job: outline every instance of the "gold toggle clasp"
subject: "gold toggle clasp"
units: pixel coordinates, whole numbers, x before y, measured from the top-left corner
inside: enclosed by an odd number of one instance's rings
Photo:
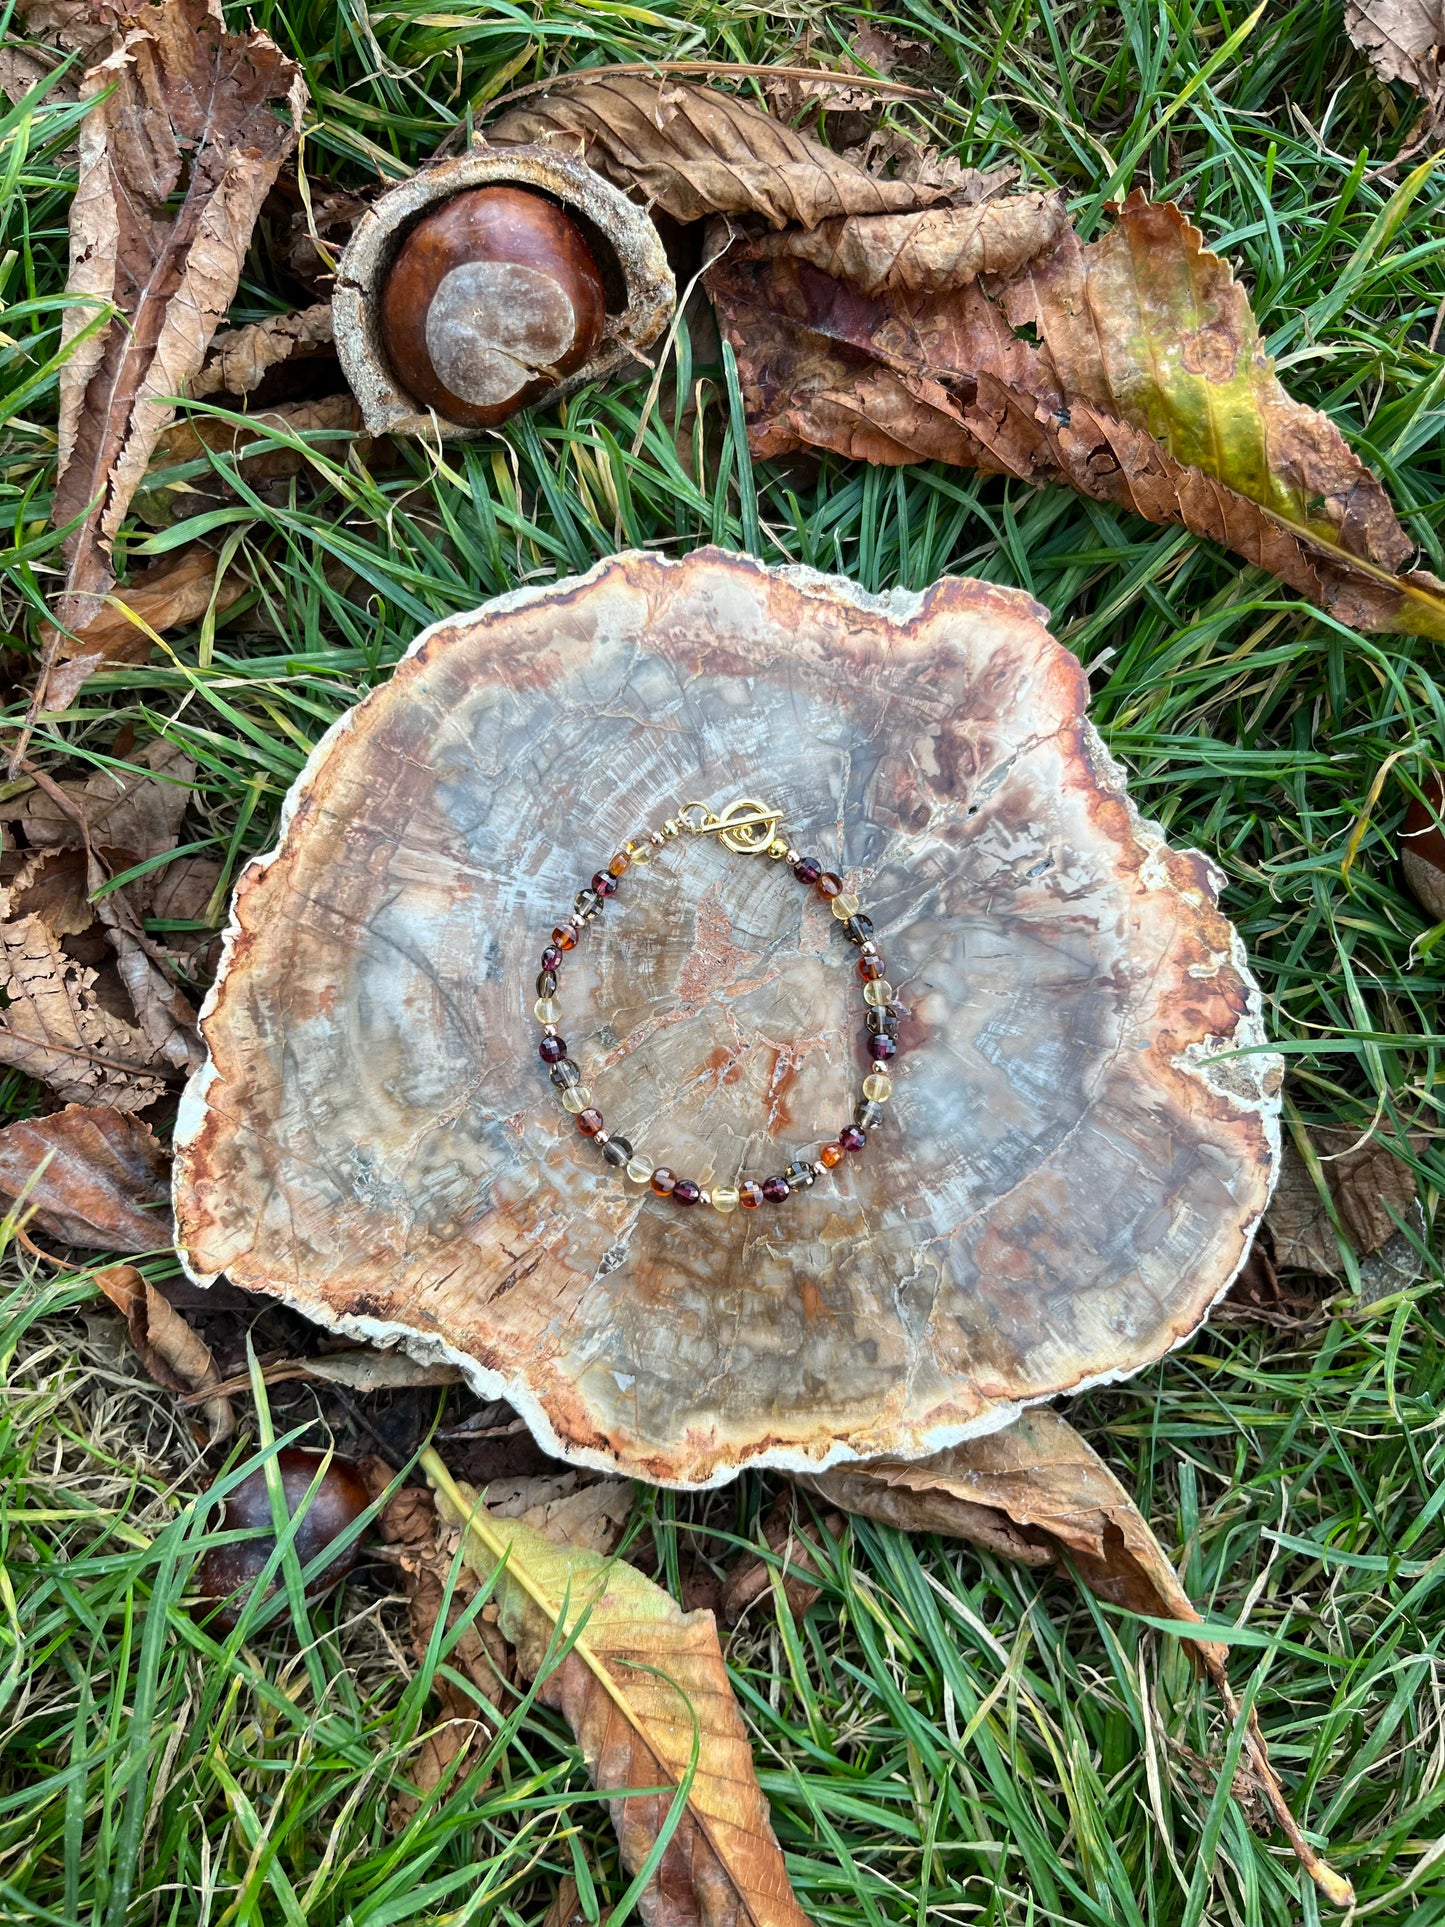
[[[724,847],[737,854],[767,854],[780,857],[787,853],[788,844],[779,834],[783,820],[781,812],[758,799],[742,798],[727,805],[721,813],[714,813],[708,804],[698,801],[687,802],[678,813],[677,822],[692,834],[717,834]]]

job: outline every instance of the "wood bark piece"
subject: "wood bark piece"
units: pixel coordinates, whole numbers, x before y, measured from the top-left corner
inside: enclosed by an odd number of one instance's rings
[[[329,1327],[457,1360],[480,1393],[510,1398],[553,1453],[665,1483],[716,1484],[751,1462],[811,1470],[855,1455],[916,1454],[1005,1423],[1024,1403],[1135,1372],[1192,1333],[1242,1263],[1276,1170],[1279,1060],[1264,1049],[1258,996],[1204,856],[1172,850],[1137,813],[1086,715],[1086,676],[1022,593],[964,579],[875,598],[842,581],[706,549],[678,563],[636,553],[434,626],[392,679],[328,734],[291,795],[280,849],[246,871],[204,1028],[211,1059],[189,1086],[176,1131],[179,1238],[192,1272],[278,1295]],[[536,956],[576,890],[627,836],[689,798],[775,801],[795,838],[861,889],[907,1011],[889,1121],[859,1156],[774,1213],[683,1213],[621,1180],[574,1131],[537,1059]],[[817,1146],[850,1119],[861,1067],[860,985],[824,907],[777,865],[704,847],[699,839],[632,875],[564,972],[565,1034],[611,1124],[655,1160],[721,1184]]]

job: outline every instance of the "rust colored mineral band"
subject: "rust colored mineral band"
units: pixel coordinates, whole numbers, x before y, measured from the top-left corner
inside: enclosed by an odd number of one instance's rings
[[[634,1183],[684,1208],[701,1203],[724,1213],[784,1201],[866,1146],[868,1132],[880,1126],[893,1087],[885,1066],[898,1052],[899,1012],[870,919],[839,877],[790,846],[779,811],[755,798],[741,798],[717,812],[698,800],[686,803],[663,824],[628,841],[576,896],[572,913],[556,926],[542,955],[534,1014],[543,1028],[539,1054],[580,1132],[600,1147],[604,1160]],[[562,1015],[557,988],[566,953],[575,948],[585,927],[596,919],[628,870],[647,864],[673,840],[683,835],[714,836],[731,853],[786,862],[800,882],[817,890],[858,952],[857,968],[867,1009],[865,1038],[872,1065],[853,1119],[812,1158],[796,1158],[784,1172],[759,1180],[740,1178],[735,1185],[706,1187],[636,1153],[629,1138],[609,1131],[557,1027]]]

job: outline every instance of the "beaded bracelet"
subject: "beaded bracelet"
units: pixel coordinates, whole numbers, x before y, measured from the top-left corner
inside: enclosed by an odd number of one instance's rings
[[[899,1012],[870,920],[836,874],[824,871],[816,859],[799,855],[782,833],[782,813],[754,799],[739,799],[716,815],[706,803],[689,802],[660,826],[629,841],[575,898],[573,913],[553,930],[551,942],[542,954],[534,1015],[544,1028],[539,1053],[579,1131],[599,1146],[608,1165],[624,1170],[628,1179],[681,1206],[708,1204],[721,1213],[784,1201],[866,1146],[868,1132],[880,1126],[893,1086],[883,1066],[897,1054]],[[789,864],[798,880],[817,889],[860,953],[857,966],[866,1005],[866,1043],[874,1068],[864,1080],[854,1119],[814,1159],[796,1158],[781,1175],[708,1189],[636,1154],[628,1138],[608,1131],[557,1028],[562,1012],[557,998],[558,976],[566,953],[576,947],[582,929],[596,919],[628,870],[645,864],[681,833],[717,836],[724,847],[737,854],[761,854]]]

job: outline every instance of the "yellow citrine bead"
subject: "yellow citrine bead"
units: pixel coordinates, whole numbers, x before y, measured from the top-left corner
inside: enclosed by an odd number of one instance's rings
[[[654,846],[644,838],[629,841],[625,846],[625,852],[633,866],[644,865],[651,861],[656,853]]]
[[[561,1020],[562,1008],[559,1001],[549,996],[537,1000],[534,1006],[534,1015],[538,1022],[544,1024],[556,1024]]]
[[[854,895],[847,893],[841,893],[831,900],[831,912],[834,918],[844,922],[859,913],[861,901]]]
[[[875,1072],[865,1078],[862,1085],[863,1096],[870,1101],[880,1103],[887,1101],[892,1096],[893,1088],[891,1080],[882,1072]]]
[[[895,994],[893,986],[885,979],[881,978],[864,984],[864,1000],[871,1007],[883,1007],[892,1002]]]
[[[654,1167],[650,1161],[640,1156],[635,1156],[626,1164],[626,1176],[636,1184],[648,1184],[653,1174]]]
[[[731,1187],[713,1188],[711,1195],[712,1206],[719,1212],[729,1213],[737,1207],[739,1200],[738,1189]]]
[[[587,1087],[578,1085],[568,1088],[562,1094],[561,1100],[564,1108],[570,1113],[579,1114],[590,1107],[593,1096]]]

